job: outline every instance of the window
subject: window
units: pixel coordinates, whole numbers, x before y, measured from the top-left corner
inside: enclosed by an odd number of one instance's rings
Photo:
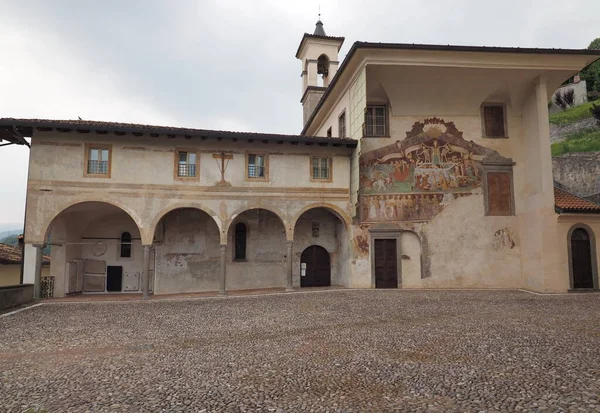
[[[339,133],[339,137],[341,138],[345,138],[346,136],[346,115],[344,111],[339,117],[338,119]]]
[[[235,248],[235,257],[234,255],[235,260],[246,260],[246,241],[247,229],[245,224],[239,221],[235,226],[235,238],[234,242]]]
[[[490,171],[486,173],[487,201],[487,215],[492,216],[499,216],[514,215],[513,206],[511,182],[511,172]]]
[[[505,107],[501,104],[484,104],[482,107],[482,119],[483,123],[484,137],[489,138],[502,138],[506,137],[505,124]]]
[[[86,144],[85,162],[86,164],[84,176],[101,177],[110,177],[111,165],[110,166],[111,156],[111,145],[106,145]]]
[[[125,258],[130,258],[131,256],[131,250],[132,250],[131,246],[132,238],[130,233],[128,232],[123,232],[121,236],[120,253],[120,257]]]
[[[196,177],[197,172],[196,169],[196,159],[197,157],[195,152],[178,151],[178,156],[177,177]]]
[[[386,105],[371,105],[366,107],[365,113],[364,128],[364,136],[369,137],[380,137],[387,136],[387,124]]]
[[[267,180],[267,159],[265,155],[259,154],[247,154],[247,178],[252,179],[260,179]]]
[[[331,158],[327,157],[311,157],[312,175],[312,180],[331,180]]]
[[[327,133],[327,137],[332,137],[332,127],[330,127],[329,129],[328,127]]]

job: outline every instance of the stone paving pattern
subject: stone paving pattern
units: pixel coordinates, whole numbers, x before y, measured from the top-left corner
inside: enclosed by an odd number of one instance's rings
[[[545,411],[600,411],[600,294],[541,296],[515,291],[443,291],[347,290],[309,293],[185,301],[54,303],[0,318],[0,411],[5,412],[168,412],[177,411],[208,412],[377,412],[400,411],[441,412]]]

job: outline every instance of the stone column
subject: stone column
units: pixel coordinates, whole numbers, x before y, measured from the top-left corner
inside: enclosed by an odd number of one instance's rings
[[[220,283],[219,294],[222,295],[226,295],[226,257],[227,245],[225,244],[221,244],[220,247]]]
[[[143,245],[143,262],[142,283],[142,287],[143,299],[149,299],[149,275],[150,255],[150,251],[151,245]]]
[[[44,245],[34,244],[36,250],[35,257],[35,262],[34,285],[34,299],[41,299],[41,275],[43,256],[43,251]]]
[[[286,291],[293,291],[292,276],[292,259],[293,241],[287,241],[287,264]]]

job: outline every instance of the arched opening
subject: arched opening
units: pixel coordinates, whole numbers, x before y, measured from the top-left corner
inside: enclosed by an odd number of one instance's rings
[[[247,231],[246,224],[242,222],[238,222],[235,226],[234,252],[234,258],[237,260],[246,260],[246,243]]]
[[[46,235],[46,241],[51,247],[51,261],[49,278],[42,275],[41,286],[42,296],[62,297],[68,294],[84,293],[124,293],[141,291],[142,253],[140,230],[135,222],[129,214],[117,206],[99,201],[89,201],[70,206],[58,214],[49,225]]]
[[[304,250],[301,255],[301,287],[316,287],[331,286],[331,267],[330,256],[326,249],[317,245],[313,245]]]
[[[228,230],[228,238],[229,253],[226,265],[227,281],[227,290],[236,290],[270,288],[278,288],[286,286],[286,232],[283,220],[275,213],[266,209],[258,208],[244,211],[236,215]]]
[[[214,219],[206,212],[197,208],[183,207],[168,211],[159,221],[154,232],[154,253],[155,269],[156,274],[154,282],[155,293],[161,294],[214,291],[219,290],[219,280],[220,234],[218,226]]]
[[[572,289],[588,289],[597,288],[595,281],[594,254],[595,254],[591,230],[579,226],[572,229],[570,235],[570,261],[572,284]]]
[[[340,217],[336,211],[326,207],[314,207],[303,212],[298,218],[294,227],[294,233],[292,277],[292,285],[297,286],[304,286],[308,285],[321,286],[330,285],[349,286],[349,239],[345,221]],[[324,274],[327,268],[329,273],[327,283],[305,280],[306,276],[313,277],[305,270],[311,266]],[[305,254],[308,249],[316,245],[321,252],[317,252],[316,248]],[[313,260],[311,264],[304,258]]]
[[[329,74],[330,60],[325,54],[321,54],[317,60],[317,86],[327,86],[327,79]]]
[[[131,256],[131,246],[132,238],[130,233],[128,232],[123,232],[121,236],[120,253],[121,258],[130,258]]]

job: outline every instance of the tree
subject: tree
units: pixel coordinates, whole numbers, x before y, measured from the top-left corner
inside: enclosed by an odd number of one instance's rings
[[[600,61],[596,61],[588,66],[582,70],[580,75],[582,80],[586,80],[587,90],[589,92],[600,92]],[[597,38],[592,41],[588,47],[588,50],[596,50],[600,49],[600,38]]]

